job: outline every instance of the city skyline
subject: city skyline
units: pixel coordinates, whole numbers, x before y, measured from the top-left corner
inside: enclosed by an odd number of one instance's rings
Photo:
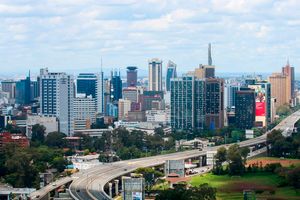
[[[100,69],[101,57],[103,58],[103,69],[107,74],[109,69],[113,68],[125,70],[127,66],[137,66],[141,72],[147,72],[147,60],[156,57],[163,60],[163,73],[165,73],[167,60],[173,60],[178,66],[178,72],[181,73],[186,70],[192,70],[200,64],[207,64],[207,44],[211,42],[213,64],[218,68],[219,72],[258,72],[269,73],[283,66],[288,57],[292,66],[299,66],[300,59],[296,56],[300,49],[298,24],[300,3],[292,0],[282,2],[271,0],[255,1],[247,2],[243,0],[209,1],[192,1],[188,4],[183,4],[179,1],[158,1],[152,0],[140,2],[132,0],[120,1],[111,1],[107,3],[90,0],[63,1],[39,1],[27,0],[26,2],[12,1],[1,1],[0,6],[0,21],[3,26],[1,30],[0,69],[10,69],[10,72],[5,71],[1,74],[24,74],[30,69],[37,72],[39,68],[46,67],[54,71],[80,72],[80,70],[95,72]]]

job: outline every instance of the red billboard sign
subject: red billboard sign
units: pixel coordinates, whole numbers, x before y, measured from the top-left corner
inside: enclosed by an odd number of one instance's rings
[[[265,102],[256,102],[256,116],[266,116],[266,109]]]

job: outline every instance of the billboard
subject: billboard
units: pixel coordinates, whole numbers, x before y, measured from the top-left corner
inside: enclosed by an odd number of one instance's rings
[[[256,94],[256,116],[261,117],[265,117],[266,115],[266,92],[265,88],[264,88],[260,85],[249,85],[249,88],[254,89]]]
[[[265,104],[266,106],[265,102],[256,102],[256,116],[266,116],[266,107]]]

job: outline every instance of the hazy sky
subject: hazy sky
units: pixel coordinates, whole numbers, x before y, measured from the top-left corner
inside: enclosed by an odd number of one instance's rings
[[[37,74],[39,67],[48,67],[52,71],[94,71],[100,67],[100,57],[103,56],[103,64],[105,71],[112,68],[124,68],[129,65],[138,66],[142,71],[147,71],[147,59],[154,57],[161,58],[164,62],[164,68],[169,59],[178,64],[178,70],[182,72],[194,68],[200,63],[207,64],[207,44],[211,41],[213,52],[213,62],[219,72],[264,72],[279,71],[289,56],[291,64],[297,68],[300,63],[300,0],[292,0],[186,0],[182,1],[172,0],[48,0],[0,0],[0,73],[5,74],[9,72],[21,74],[30,69]]]

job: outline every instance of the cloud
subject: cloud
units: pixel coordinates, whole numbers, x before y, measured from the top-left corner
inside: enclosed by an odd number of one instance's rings
[[[147,60],[152,57],[159,57],[163,59],[172,59],[177,62],[180,70],[189,70],[201,63],[207,63],[207,43],[212,42],[214,63],[222,70],[235,71],[248,71],[250,66],[255,70],[276,70],[279,63],[284,61],[287,54],[296,61],[295,65],[299,65],[297,57],[300,49],[300,42],[299,18],[300,2],[296,0],[221,0],[147,0],[143,1],[133,0],[113,0],[109,1],[89,0],[44,0],[40,1],[30,0],[3,0],[0,4],[0,68],[10,66],[11,70],[18,71],[23,65],[30,66],[50,66],[68,70],[72,67],[77,68],[98,66],[100,55],[106,60],[105,65],[122,67],[128,65],[136,65],[147,70]],[[260,66],[273,66],[267,69]],[[271,52],[263,54],[266,58],[261,56],[262,52]],[[260,55],[260,62],[256,60]]]

